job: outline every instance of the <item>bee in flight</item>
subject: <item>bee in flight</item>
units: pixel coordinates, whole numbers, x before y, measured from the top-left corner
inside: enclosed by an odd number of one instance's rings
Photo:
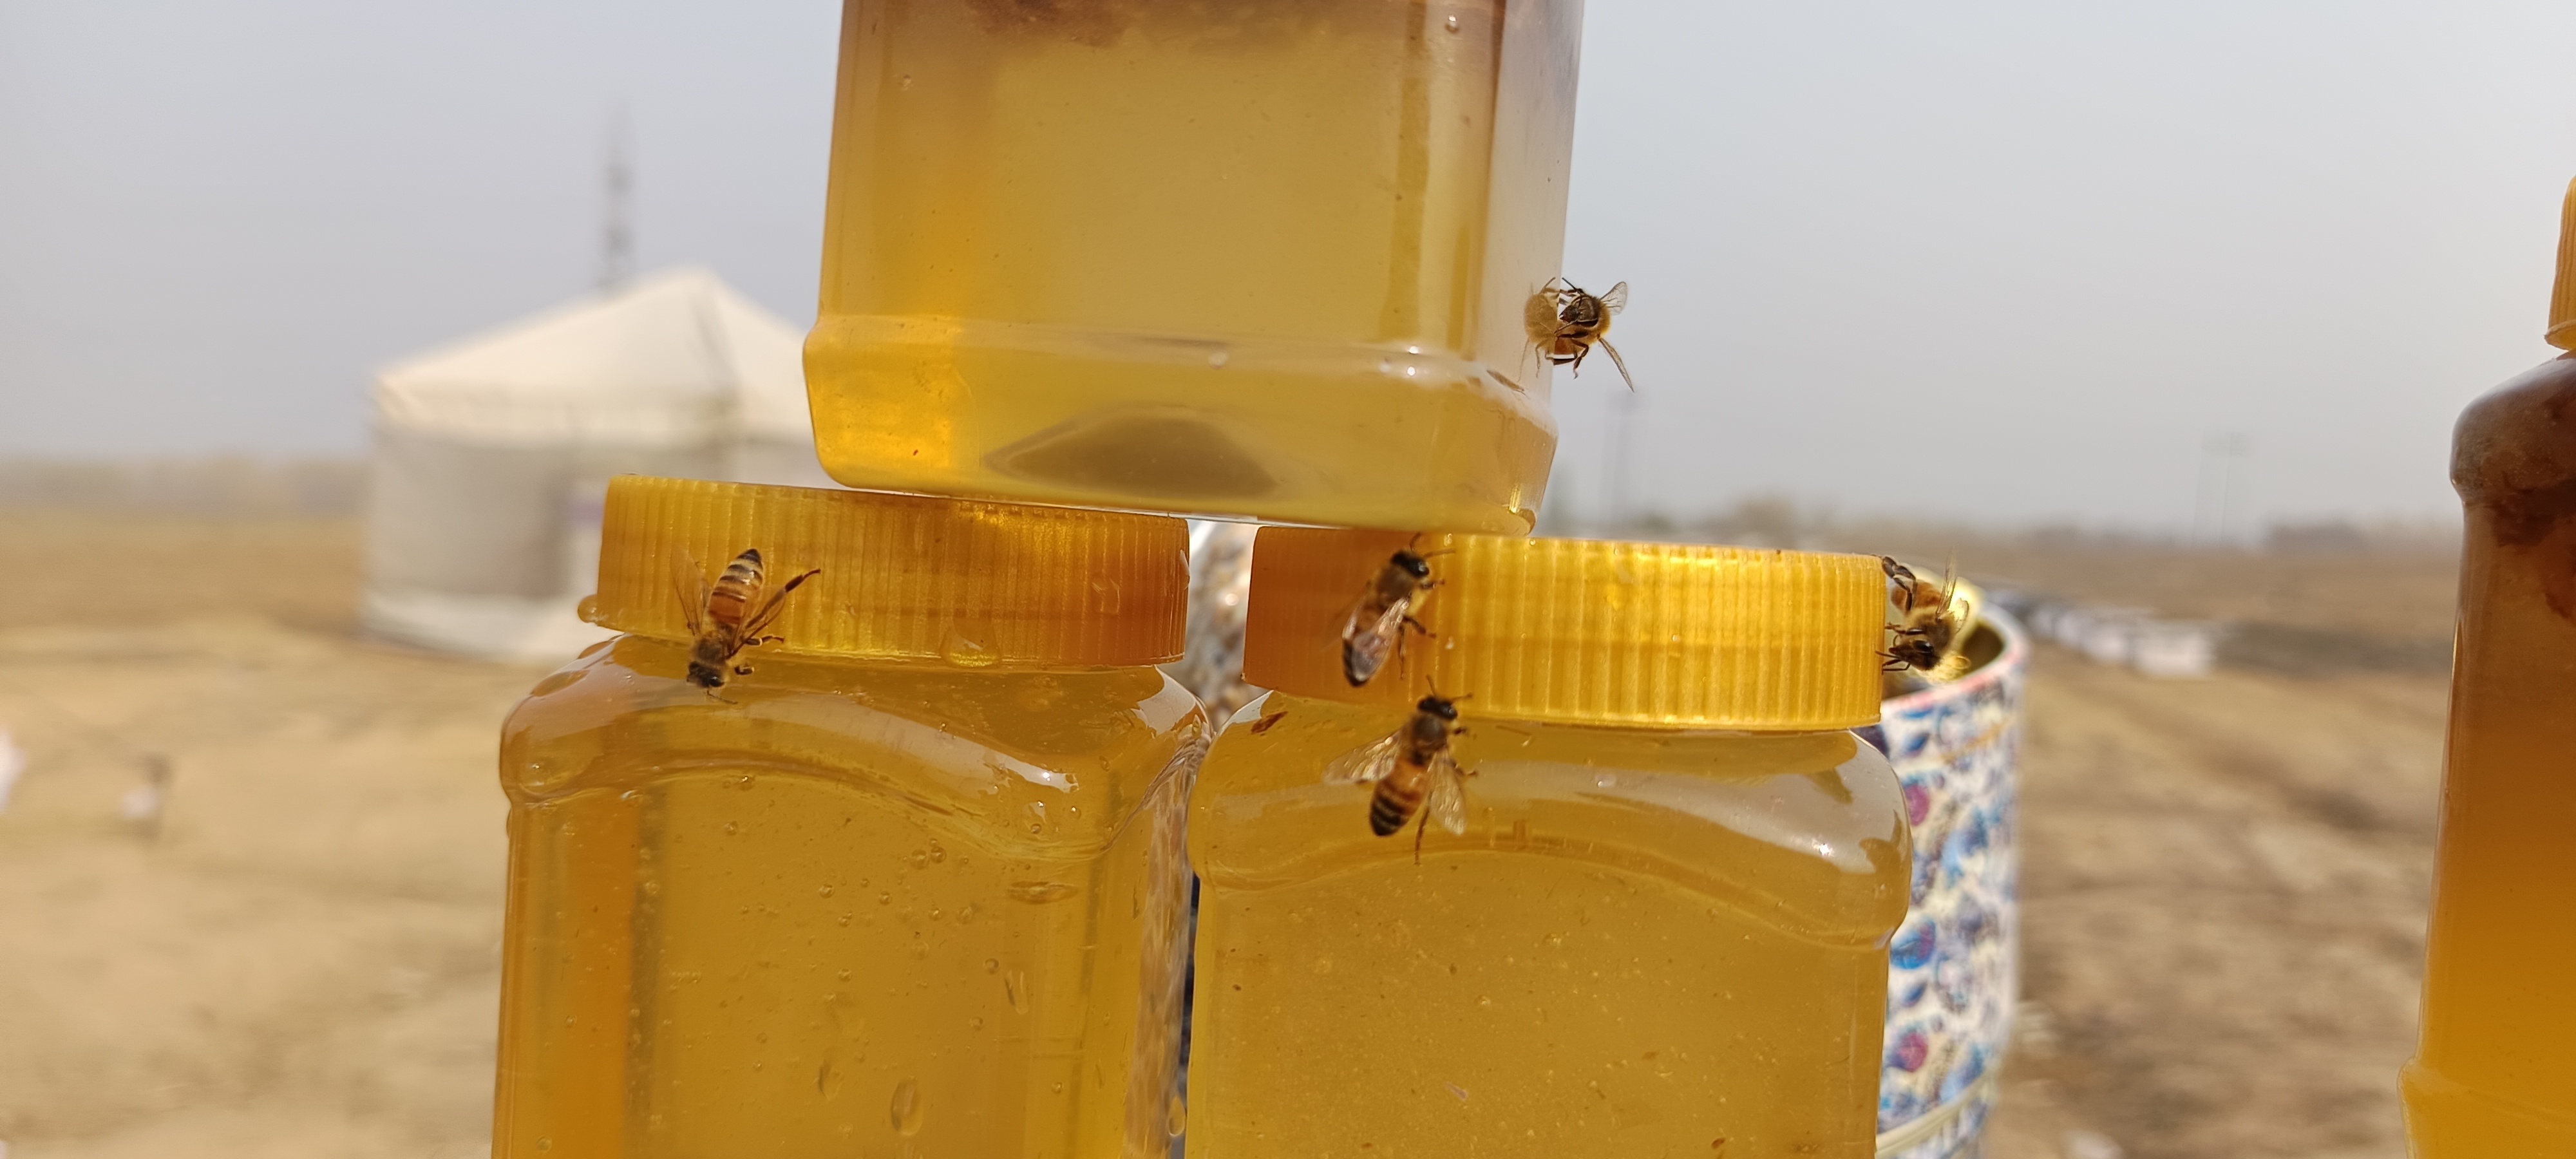
[[[1451,738],[1467,730],[1459,724],[1455,698],[1442,698],[1435,693],[1422,699],[1404,723],[1386,737],[1334,759],[1325,769],[1324,780],[1332,784],[1373,784],[1369,816],[1372,833],[1382,837],[1398,832],[1419,813],[1414,855],[1419,862],[1422,839],[1432,822],[1453,835],[1465,833],[1464,778],[1473,773],[1459,769],[1450,747]]]
[[[1919,578],[1909,568],[1890,557],[1881,556],[1882,568],[1895,588],[1894,598],[1900,617],[1894,628],[1896,640],[1887,654],[1889,669],[1908,668],[1926,672],[1935,667],[1964,629],[1965,609],[1957,605],[1955,566],[1953,562],[1939,586]]]
[[[1622,311],[1628,300],[1628,285],[1622,281],[1601,295],[1594,295],[1561,278],[1550,279],[1525,305],[1525,326],[1542,359],[1554,365],[1571,365],[1578,375],[1581,362],[1596,344],[1607,353],[1633,392],[1634,382],[1618,351],[1606,339],[1612,316]]]
[[[680,593],[687,628],[693,640],[685,679],[711,692],[721,687],[731,675],[749,675],[751,667],[732,663],[737,654],[745,648],[784,639],[760,633],[776,619],[788,594],[821,571],[814,568],[794,577],[764,597],[765,565],[759,549],[751,548],[736,556],[711,585],[695,565],[685,566],[686,577],[696,583],[694,595],[684,588]]]
[[[1400,650],[1406,630],[1431,634],[1410,612],[1438,583],[1432,579],[1429,559],[1441,553],[1416,553],[1410,544],[1392,554],[1367,585],[1349,613],[1341,631],[1344,672],[1350,686],[1363,686],[1381,670],[1390,650]]]

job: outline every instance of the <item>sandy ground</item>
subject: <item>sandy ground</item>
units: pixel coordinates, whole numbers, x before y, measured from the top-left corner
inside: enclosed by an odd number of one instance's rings
[[[486,1150],[491,1083],[505,812],[491,772],[497,721],[537,671],[436,659],[360,643],[347,635],[356,569],[354,529],[338,523],[183,525],[0,520],[8,621],[0,629],[0,717],[31,758],[0,828],[0,1133],[13,1159],[53,1156],[465,1156]],[[158,834],[120,815],[154,754],[171,761],[173,784]]]
[[[0,826],[0,1135],[11,1159],[187,1155],[441,1158],[482,1153],[487,1130],[504,842],[491,760],[498,719],[538,671],[429,658],[352,638],[357,533],[342,521],[198,523],[0,515],[0,715],[32,759]],[[2325,676],[2240,668],[2203,682],[2154,682],[2043,650],[2030,691],[2025,777],[2027,1007],[1989,1158],[2401,1156],[2393,1073],[2411,1047],[2443,706],[2440,676],[2390,670]],[[2179,614],[2252,615],[2324,635],[2357,620],[2393,640],[2438,633],[2449,594],[2443,561],[2285,562],[2255,557],[2101,559],[2037,549],[2012,561],[2021,575],[2105,600],[2086,577],[2108,577]],[[159,831],[120,816],[156,754],[175,777]]]
[[[2068,1130],[2092,1130],[2139,1157],[2399,1157],[2405,1154],[2395,1099],[2396,1069],[2412,1051],[2444,710],[2443,682],[2428,677],[2358,676],[2320,680],[2231,672],[2205,682],[2154,682],[2053,650],[2042,653],[2029,695],[2024,772],[2026,1018],[2006,1077],[2005,1110],[1989,1153],[1993,1159],[2087,1158],[2063,1147]]]

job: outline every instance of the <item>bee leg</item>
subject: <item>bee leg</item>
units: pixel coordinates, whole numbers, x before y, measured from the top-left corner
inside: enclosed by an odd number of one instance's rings
[[[751,674],[753,670],[750,665],[739,665],[732,670],[734,674],[740,676],[747,676]]]
[[[1414,861],[1417,866],[1420,864],[1424,839],[1427,834],[1427,828],[1430,810],[1424,807],[1416,824],[1417,834],[1414,849]]]
[[[1409,682],[1409,652],[1408,647],[1409,635],[1400,629],[1396,639],[1400,672]],[[1432,632],[1408,614],[1402,621],[1405,626],[1427,637],[1436,638],[1436,633]]]

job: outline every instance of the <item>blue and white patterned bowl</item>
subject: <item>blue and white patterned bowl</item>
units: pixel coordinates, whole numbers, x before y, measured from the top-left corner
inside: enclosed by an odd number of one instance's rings
[[[1972,1155],[1995,1097],[1995,1076],[2009,1041],[2018,985],[2017,749],[2020,700],[2029,651],[2026,632],[2006,614],[1987,608],[1979,622],[2002,642],[1995,657],[1957,681],[1886,700],[1880,725],[1861,732],[1884,751],[1900,778],[1914,835],[1915,859],[1910,912],[1892,940],[1877,1154],[1882,1159],[1946,1159]]]

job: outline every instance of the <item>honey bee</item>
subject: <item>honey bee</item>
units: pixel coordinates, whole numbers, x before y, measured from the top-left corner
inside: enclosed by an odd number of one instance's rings
[[[1435,822],[1452,835],[1465,833],[1464,778],[1473,774],[1458,767],[1450,747],[1451,738],[1467,730],[1457,722],[1456,698],[1443,698],[1435,693],[1420,700],[1406,722],[1384,738],[1334,759],[1325,769],[1324,780],[1332,784],[1373,784],[1369,816],[1372,832],[1381,837],[1397,833],[1419,813],[1415,851],[1417,863],[1426,829]]]
[[[1634,382],[1619,352],[1606,339],[1612,316],[1622,311],[1628,300],[1628,285],[1623,281],[1597,297],[1560,277],[1550,280],[1525,304],[1525,326],[1542,359],[1554,365],[1571,365],[1578,376],[1581,362],[1596,344],[1607,353],[1633,392]]]
[[[760,634],[778,615],[787,596],[821,570],[811,569],[787,581],[764,599],[765,565],[759,549],[751,548],[736,556],[711,585],[695,565],[683,568],[688,578],[696,581],[694,597],[685,588],[681,593],[684,617],[693,641],[685,679],[711,692],[721,687],[731,675],[748,675],[752,669],[746,664],[734,665],[734,657],[743,649],[784,639]]]
[[[1965,609],[1956,602],[1955,562],[1949,567],[1942,584],[1936,585],[1917,577],[1909,568],[1890,557],[1881,556],[1882,569],[1895,586],[1895,601],[1901,618],[1894,629],[1897,638],[1887,654],[1889,671],[1905,667],[1925,672],[1937,666],[1964,629]]]
[[[1381,670],[1390,650],[1400,650],[1406,630],[1432,635],[1411,613],[1411,609],[1438,583],[1432,579],[1428,559],[1443,553],[1416,553],[1411,544],[1393,553],[1367,585],[1349,613],[1341,631],[1344,672],[1351,687],[1363,686]]]

